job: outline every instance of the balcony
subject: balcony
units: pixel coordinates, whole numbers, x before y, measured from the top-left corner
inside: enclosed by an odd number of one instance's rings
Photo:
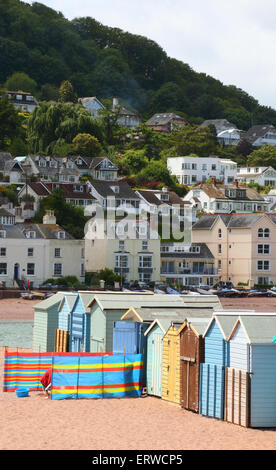
[[[198,276],[205,276],[203,275],[211,276],[218,275],[218,269],[214,268],[206,268],[202,270],[186,269],[185,268],[181,269],[175,269],[173,270],[165,268],[161,268],[161,274],[170,276],[169,275]]]

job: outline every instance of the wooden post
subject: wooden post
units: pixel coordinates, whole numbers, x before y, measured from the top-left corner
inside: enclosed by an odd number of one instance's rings
[[[235,371],[236,370],[232,369],[232,423],[234,423],[234,394],[235,378]]]
[[[225,421],[228,421],[228,368],[226,368],[225,371]]]

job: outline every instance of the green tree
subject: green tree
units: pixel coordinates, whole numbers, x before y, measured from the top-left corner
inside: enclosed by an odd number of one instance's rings
[[[140,171],[148,165],[148,159],[145,154],[145,150],[127,150],[120,161],[120,165],[124,173],[124,174],[131,175],[139,173]]]
[[[76,103],[78,99],[76,94],[74,91],[73,86],[69,80],[66,80],[62,82],[62,83],[59,90],[59,101],[62,103]]]
[[[101,144],[104,140],[104,132],[102,124],[99,120],[93,118],[90,113],[81,104],[65,103],[41,102],[39,106],[32,113],[28,120],[27,137],[29,145],[29,149],[31,153],[44,153],[53,154],[55,146],[60,142],[70,144],[77,135],[81,133],[87,133],[92,135],[98,139]]]
[[[63,190],[58,188],[53,191],[50,195],[40,201],[40,209],[33,220],[37,223],[41,223],[46,212],[46,210],[53,210],[55,214],[57,220],[57,224],[64,228],[67,232],[77,239],[82,239],[84,236],[84,229],[86,222],[90,219],[84,215],[84,209],[81,207],[66,203]]]
[[[148,165],[139,172],[136,179],[137,179],[138,184],[146,184],[152,182],[161,182],[168,186],[174,186],[176,182],[176,178],[170,174],[166,164],[162,161],[151,160]]]
[[[103,149],[100,143],[97,138],[89,134],[85,133],[79,133],[74,138],[72,142],[72,146],[75,153],[81,156],[96,157],[100,156],[102,154],[103,150]]]
[[[6,80],[5,85],[4,84],[6,90],[13,91],[19,91],[28,92],[32,94],[33,95],[35,95],[37,90],[37,84],[35,80],[34,80],[25,73],[23,72],[15,72]]]
[[[5,91],[0,89],[0,150],[6,150],[11,143],[14,138],[18,137],[23,134],[23,130],[21,126],[21,119],[18,113],[15,109],[13,105],[9,101],[8,96]]]
[[[275,146],[267,145],[265,145],[256,150],[255,150],[248,156],[247,163],[248,166],[270,166],[275,167],[276,165],[276,150]]]

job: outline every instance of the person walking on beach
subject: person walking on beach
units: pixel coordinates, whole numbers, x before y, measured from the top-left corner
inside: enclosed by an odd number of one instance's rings
[[[52,375],[52,370],[50,367],[44,374],[40,380],[42,384],[44,392],[45,392],[47,398],[50,398],[51,379]]]

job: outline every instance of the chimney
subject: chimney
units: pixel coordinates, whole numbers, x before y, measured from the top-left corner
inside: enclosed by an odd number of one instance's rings
[[[113,100],[113,110],[117,107],[119,106],[119,102],[118,97],[114,97]]]
[[[50,225],[56,225],[56,218],[54,214],[54,211],[50,210],[46,210],[46,212],[44,216],[43,217],[43,224]]]
[[[238,179],[235,179],[233,183],[233,184],[237,189],[239,187],[239,183]]]
[[[215,186],[216,186],[216,179],[217,178],[213,177],[211,179],[211,184]]]

